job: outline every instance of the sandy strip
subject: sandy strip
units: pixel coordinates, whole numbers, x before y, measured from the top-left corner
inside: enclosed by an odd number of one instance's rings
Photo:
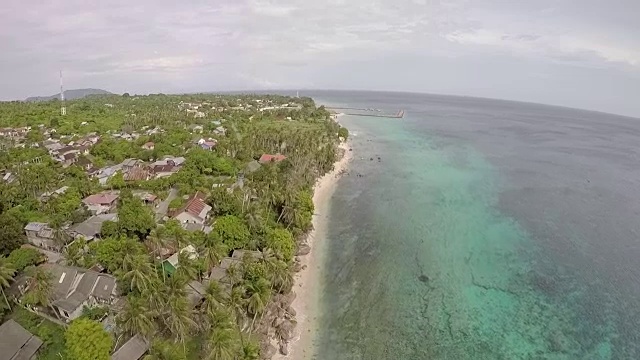
[[[317,329],[317,318],[319,311],[319,287],[324,259],[324,249],[328,224],[330,201],[342,172],[346,171],[353,154],[349,149],[349,142],[340,144],[340,148],[344,150],[344,156],[334,164],[334,169],[318,180],[314,187],[313,201],[315,206],[315,213],[312,220],[314,229],[309,233],[307,241],[312,250],[308,256],[301,256],[302,264],[307,267],[295,275],[295,284],[293,288],[297,295],[292,305],[296,312],[297,324],[294,337],[289,344],[289,352],[287,356],[282,355],[278,352],[272,359],[276,360],[287,359],[303,360],[312,358],[316,347],[314,343]]]

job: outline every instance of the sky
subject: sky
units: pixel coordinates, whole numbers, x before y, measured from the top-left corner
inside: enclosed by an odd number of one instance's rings
[[[133,94],[276,89],[345,89],[407,91],[484,97],[535,102],[589,109],[640,117],[640,0],[401,0],[114,0],[97,2],[81,0],[2,0],[0,13],[0,100],[10,100],[58,93],[59,71],[63,70],[65,89],[94,87],[118,93],[128,92]]]

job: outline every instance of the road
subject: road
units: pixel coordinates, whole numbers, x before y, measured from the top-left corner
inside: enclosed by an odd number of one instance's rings
[[[172,188],[169,192],[169,193],[166,199],[158,204],[155,209],[155,218],[156,222],[160,221],[167,213],[169,206],[170,202],[177,197],[178,193],[178,189]]]

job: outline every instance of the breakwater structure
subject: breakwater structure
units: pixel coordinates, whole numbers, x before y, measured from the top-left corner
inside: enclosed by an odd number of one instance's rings
[[[375,117],[396,118],[400,119],[404,117],[404,110],[399,110],[395,113],[391,113],[383,112],[382,110],[373,108],[363,108],[341,107],[327,107],[328,110],[338,113],[341,113],[346,115],[365,116]]]

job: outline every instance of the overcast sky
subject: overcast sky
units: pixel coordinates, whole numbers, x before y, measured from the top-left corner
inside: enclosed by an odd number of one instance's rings
[[[66,89],[87,87],[102,88],[116,93],[183,92],[262,89],[350,89],[410,91],[477,96],[538,102],[640,116],[640,1],[636,0],[296,0],[113,0],[107,1],[63,0],[2,0],[0,11],[0,99],[23,99],[28,96],[55,94],[58,89],[58,70],[63,69]]]

